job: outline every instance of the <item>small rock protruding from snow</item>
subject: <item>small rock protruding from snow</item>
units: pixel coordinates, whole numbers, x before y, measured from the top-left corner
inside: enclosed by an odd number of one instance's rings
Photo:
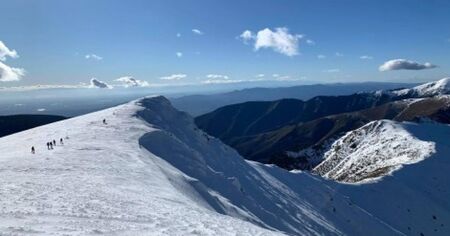
[[[348,133],[336,141],[324,155],[324,161],[312,171],[327,178],[334,179],[338,181],[351,183],[366,182],[377,179],[389,174],[398,169],[403,165],[416,163],[428,157],[435,152],[434,143],[419,140],[402,127],[401,123],[385,120],[381,120],[371,122],[360,128]]]

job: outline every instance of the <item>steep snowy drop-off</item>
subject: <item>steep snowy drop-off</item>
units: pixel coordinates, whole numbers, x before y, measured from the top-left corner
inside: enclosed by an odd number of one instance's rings
[[[32,233],[38,235],[82,235],[103,233],[109,235],[273,235],[283,232],[298,235],[418,235],[443,235],[449,231],[450,211],[449,145],[445,138],[449,133],[448,126],[428,125],[408,125],[408,130],[421,140],[435,142],[436,153],[419,164],[406,166],[376,183],[361,185],[349,185],[336,183],[305,173],[291,173],[275,167],[243,160],[235,151],[197,129],[189,116],[174,109],[164,97],[153,97],[11,135],[0,139],[0,234],[28,235]],[[68,135],[69,139],[51,151],[46,150],[45,142]],[[31,145],[35,145],[37,153],[33,155],[28,152]],[[103,117],[108,124],[102,124]]]
[[[402,125],[396,122],[388,120],[380,120],[371,122],[358,129],[351,131],[333,143],[331,147],[324,155],[324,161],[314,168],[314,172],[322,176],[339,181],[352,183],[357,182],[371,181],[380,178],[397,170],[404,165],[416,163],[428,157],[435,152],[435,147],[433,142],[421,141],[408,132]]]

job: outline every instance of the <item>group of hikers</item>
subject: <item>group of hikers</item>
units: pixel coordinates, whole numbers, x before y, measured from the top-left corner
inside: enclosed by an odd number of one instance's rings
[[[49,150],[53,149],[54,146],[56,146],[56,142],[54,139],[53,141],[47,142],[47,149]],[[60,145],[64,145],[63,138],[60,138]]]
[[[47,150],[51,150],[55,147],[57,143],[56,140],[51,140],[53,141],[50,141],[46,143],[47,147]],[[31,153],[34,154],[35,154],[35,149],[33,145],[31,148]],[[64,143],[63,138],[60,138],[59,143],[60,141],[60,145],[64,145]],[[66,138],[68,138],[67,136]]]
[[[47,147],[47,150],[52,150],[56,145],[57,144],[55,140],[51,140],[53,141],[50,141],[46,143]],[[34,154],[35,154],[35,148],[33,145],[31,148],[31,153]],[[64,145],[64,143],[63,138],[60,138],[59,143],[60,141],[60,145]],[[106,119],[104,119],[102,120],[103,124],[107,124]],[[66,138],[67,139],[68,139],[67,135]]]

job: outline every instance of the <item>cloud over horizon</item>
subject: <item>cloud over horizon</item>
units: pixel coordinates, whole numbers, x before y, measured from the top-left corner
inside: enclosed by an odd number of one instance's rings
[[[1,40],[0,42],[0,81],[3,82],[16,81],[21,80],[21,79],[25,74],[25,70],[22,68],[15,68],[3,63],[7,60],[7,56],[14,59],[19,57],[18,53],[14,50],[10,50]]]
[[[205,76],[209,79],[229,79],[229,76],[225,75],[217,74],[209,74]]]
[[[136,79],[131,76],[124,76],[115,80],[115,81],[122,82],[125,88],[133,87],[148,87],[149,85],[149,83],[147,81],[139,80]]]
[[[402,70],[419,70],[436,68],[437,66],[432,64],[428,62],[422,64],[418,62],[404,59],[394,59],[385,62],[379,67],[379,71],[383,71]]]
[[[269,48],[276,52],[280,53],[287,56],[294,56],[299,54],[298,49],[299,40],[304,36],[297,34],[290,34],[288,28],[284,27],[278,27],[273,31],[268,28],[258,31],[256,34],[249,30],[245,30],[239,37],[245,44],[252,42],[254,43],[254,50],[257,51],[263,48]]]
[[[203,81],[200,83],[207,84],[219,84],[234,83],[243,82],[243,80],[231,80],[229,76],[225,75],[217,74],[209,74],[205,76],[208,79]]]
[[[100,88],[104,89],[104,88],[108,89],[112,89],[113,87],[109,85],[105,82],[99,80],[95,78],[92,78],[90,81],[90,85],[87,87],[92,88]]]
[[[172,75],[160,77],[161,80],[180,80],[185,78],[188,76],[185,74],[172,74]]]

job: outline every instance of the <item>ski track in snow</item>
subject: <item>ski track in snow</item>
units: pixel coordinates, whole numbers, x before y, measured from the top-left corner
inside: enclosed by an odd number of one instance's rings
[[[410,165],[377,183],[362,185],[349,185],[336,183],[304,172],[293,173],[274,167],[243,160],[235,151],[197,129],[189,116],[173,109],[168,101],[161,97],[148,98],[105,110],[39,127],[0,139],[0,235],[217,235],[276,235],[282,232],[299,235],[410,235],[445,235],[449,230],[450,215],[448,171],[437,169],[437,166],[450,168],[447,154],[449,149],[446,139],[449,129],[430,125],[441,140],[435,140],[437,153],[423,161],[424,169],[418,165]],[[46,150],[45,142],[67,136],[65,144],[56,146],[54,150]],[[425,139],[433,139],[419,126],[409,125],[407,129]],[[31,145],[36,147],[36,154],[30,154]],[[436,169],[431,175],[423,177],[431,169]],[[107,124],[101,122],[105,117]]]

